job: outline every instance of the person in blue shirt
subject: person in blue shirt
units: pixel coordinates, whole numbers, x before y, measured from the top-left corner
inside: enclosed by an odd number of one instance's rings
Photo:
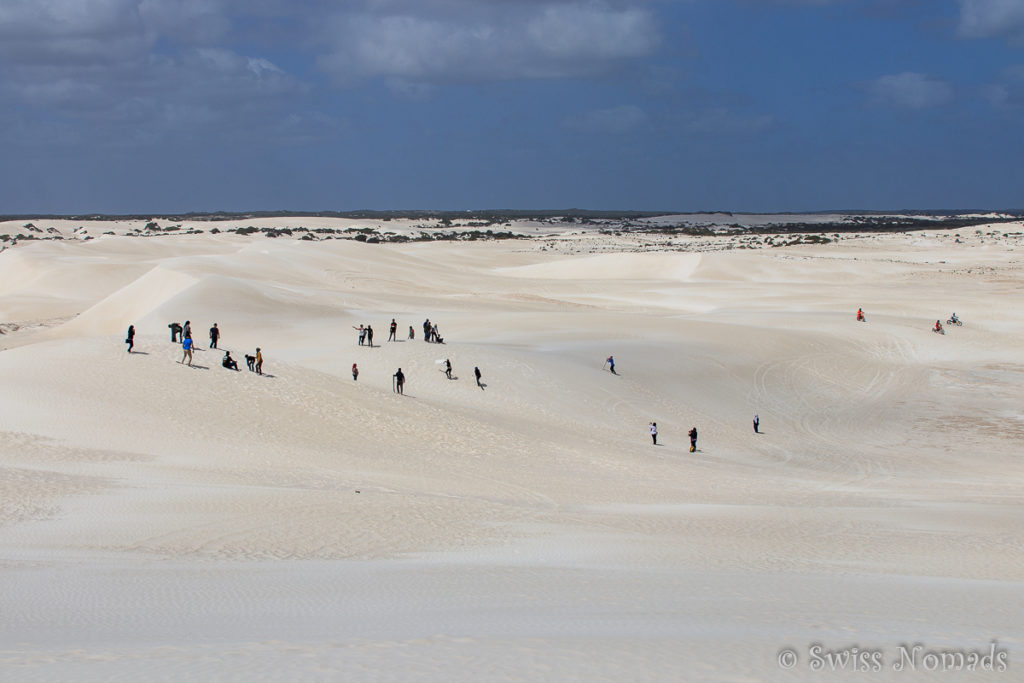
[[[187,336],[182,340],[183,352],[183,359],[179,362],[184,363],[186,358],[190,367],[192,363],[193,351],[193,342],[191,337]]]

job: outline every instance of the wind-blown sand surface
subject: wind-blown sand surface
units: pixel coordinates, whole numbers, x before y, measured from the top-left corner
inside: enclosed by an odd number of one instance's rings
[[[1019,680],[1024,666],[1024,378],[1021,246],[1018,241],[938,233],[863,237],[835,244],[746,251],[637,251],[635,237],[560,236],[558,250],[534,241],[386,245],[209,234],[20,244],[0,256],[0,669],[3,680],[768,680]],[[900,645],[988,652],[993,639],[1008,656],[1008,671],[962,674],[896,671]],[[880,651],[881,673],[814,671],[810,645]],[[198,347],[193,368],[183,366],[166,324],[190,319]],[[206,337],[214,321],[243,372],[225,371]],[[955,309],[967,323],[939,337],[928,329]],[[263,377],[245,370],[244,355],[260,346],[266,359]],[[446,345],[423,343],[423,318],[437,322]],[[376,348],[358,347],[354,325],[373,324]],[[392,393],[392,375],[400,366],[408,377],[405,397]],[[129,323],[138,329],[133,355],[122,344]],[[798,654],[791,671],[778,666],[784,647]],[[696,425],[699,451],[690,454],[686,432]],[[609,353],[616,355],[618,377],[601,367]],[[656,448],[646,430],[653,419],[661,430]],[[401,342],[385,341],[394,316]],[[455,381],[442,372],[444,358],[452,360]]]

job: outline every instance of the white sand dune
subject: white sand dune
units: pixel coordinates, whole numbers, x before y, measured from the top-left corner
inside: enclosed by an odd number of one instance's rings
[[[929,232],[929,237],[888,235],[823,246],[711,253],[608,253],[625,244],[613,236],[585,237],[598,253],[567,257],[532,242],[381,245],[204,235],[21,244],[0,254],[0,484],[0,677],[11,680],[855,680],[858,674],[813,670],[810,645],[881,650],[884,680],[1013,680],[1024,662],[1023,383],[1020,241]],[[936,674],[893,670],[904,642],[936,649],[986,649],[994,639],[1009,654],[1009,673]],[[198,344],[192,368],[184,366],[166,324],[189,320]],[[215,321],[242,372],[224,370],[205,333]],[[954,309],[968,322],[940,337],[928,328]],[[445,345],[422,341],[425,317],[438,323]],[[246,371],[244,357],[261,346],[264,376]],[[357,325],[374,325],[374,348],[356,345]],[[779,652],[791,646],[800,660],[793,670],[779,668]],[[405,397],[392,392],[392,375],[399,366],[408,376]],[[138,329],[134,355],[122,343],[129,323]],[[696,425],[699,451],[691,455],[686,432]],[[601,367],[609,353],[617,357],[617,377]],[[398,342],[386,342],[391,318],[398,321]],[[646,433],[652,419],[660,426],[658,447]],[[442,373],[449,357],[456,380]],[[751,430],[756,411],[764,434]]]

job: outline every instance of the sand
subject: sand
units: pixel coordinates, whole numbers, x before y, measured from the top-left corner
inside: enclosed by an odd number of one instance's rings
[[[532,241],[382,244],[222,234],[129,237],[133,224],[86,242],[61,225],[69,240],[20,243],[0,253],[0,626],[0,678],[7,680],[529,680],[690,681],[863,680],[1018,680],[1024,663],[1024,463],[1024,358],[1020,227],[855,237],[824,245],[737,250],[742,238],[665,238],[565,230]],[[1008,671],[959,673],[897,670],[901,649],[918,643],[927,650],[1005,652]],[[856,659],[838,674],[811,652],[815,642],[830,651],[878,652],[881,672]],[[183,366],[166,324],[190,319],[197,343],[193,367]],[[225,371],[205,332],[216,321],[242,372]],[[940,337],[928,329],[955,310],[966,322]],[[260,346],[265,359],[263,376],[246,371],[243,358]],[[437,322],[445,345],[422,341],[425,317]],[[375,348],[357,346],[357,325],[373,325]],[[392,375],[399,366],[408,377],[404,397],[392,392]],[[122,343],[129,323],[137,328],[134,354]],[[686,432],[698,427],[698,452],[690,453]],[[391,318],[398,320],[399,342],[386,342]],[[789,647],[798,657],[792,669],[779,666]],[[647,424],[659,425],[659,446],[651,445]],[[614,353],[618,376],[601,365]]]

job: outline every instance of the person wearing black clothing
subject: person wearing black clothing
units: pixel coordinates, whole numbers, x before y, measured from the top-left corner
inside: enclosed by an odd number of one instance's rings
[[[697,443],[698,433],[696,427],[692,427],[688,434],[690,439],[691,446],[690,447],[690,452],[695,452]]]
[[[230,355],[230,351],[226,351],[226,352],[222,360],[222,366],[225,368],[237,371],[239,370],[237,363]]]
[[[173,322],[168,325],[171,331],[172,340],[171,338],[172,343],[178,343],[182,330],[182,326],[176,322]]]
[[[397,341],[397,324],[395,319],[393,318],[390,325],[390,332],[389,336],[388,341]]]
[[[398,369],[394,376],[395,384],[395,391],[400,394],[404,394],[403,390],[405,379],[405,377],[400,367]]]
[[[128,346],[127,352],[131,353],[133,348],[134,342],[135,330],[134,325],[130,325],[128,329],[125,342]]]
[[[445,370],[446,375],[449,380],[452,379],[452,367],[450,361],[450,359],[446,359],[445,362],[446,369]]]
[[[210,349],[217,349],[217,343],[219,339],[220,332],[216,322],[209,330],[210,342]]]
[[[474,372],[477,384],[479,386],[483,389],[481,382],[481,372],[478,367],[474,366]]]
[[[191,329],[190,325],[190,321],[186,320],[182,332],[182,340],[187,339],[192,339]]]
[[[368,325],[367,324],[366,331],[367,343],[372,349],[373,345],[373,333],[372,326]]]

